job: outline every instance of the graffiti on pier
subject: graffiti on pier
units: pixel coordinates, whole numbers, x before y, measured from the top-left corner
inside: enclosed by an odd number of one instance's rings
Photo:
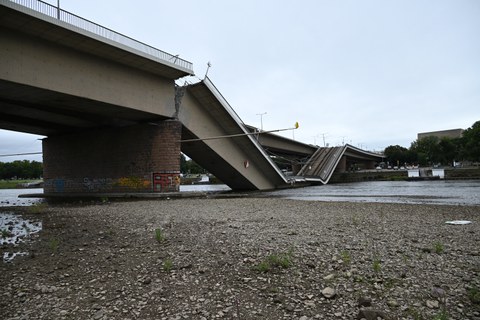
[[[105,191],[111,189],[112,179],[108,178],[100,178],[92,179],[85,177],[83,180],[83,186],[86,190],[91,191]]]
[[[180,175],[178,171],[165,171],[163,172],[153,173],[153,180],[154,192],[178,192],[180,185]]]
[[[44,181],[44,189],[51,192],[56,192],[63,193],[65,189],[65,180],[63,179],[49,179],[45,178]]]
[[[150,189],[151,184],[150,181],[139,177],[123,177],[118,179],[118,185],[125,188],[136,189]]]

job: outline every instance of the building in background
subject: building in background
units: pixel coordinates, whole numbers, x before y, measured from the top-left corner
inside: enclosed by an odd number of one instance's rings
[[[464,130],[462,129],[449,129],[451,130],[447,130],[428,132],[418,133],[417,135],[417,139],[419,140],[426,137],[433,136],[440,138],[442,138],[446,137],[454,139],[455,138],[460,138],[462,135]]]

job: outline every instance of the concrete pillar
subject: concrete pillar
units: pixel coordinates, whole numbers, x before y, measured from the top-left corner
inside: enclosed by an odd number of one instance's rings
[[[180,157],[180,144],[182,124],[178,121],[169,120],[150,124],[143,124],[126,127],[102,129],[49,137],[43,140],[44,188],[45,193],[94,193],[149,192],[164,192],[179,191]]]

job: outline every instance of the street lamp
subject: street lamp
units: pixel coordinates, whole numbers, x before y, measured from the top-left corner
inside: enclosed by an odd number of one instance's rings
[[[263,115],[266,115],[267,113],[268,112],[264,112],[264,113],[255,114],[260,116],[261,124],[261,131],[263,131]]]

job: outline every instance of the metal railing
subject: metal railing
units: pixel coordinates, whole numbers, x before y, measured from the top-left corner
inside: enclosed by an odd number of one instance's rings
[[[173,64],[193,72],[192,63],[158,49],[107,28],[57,7],[40,0],[9,0],[9,1],[25,7],[61,21],[109,40],[113,41],[144,53],[153,57]]]

